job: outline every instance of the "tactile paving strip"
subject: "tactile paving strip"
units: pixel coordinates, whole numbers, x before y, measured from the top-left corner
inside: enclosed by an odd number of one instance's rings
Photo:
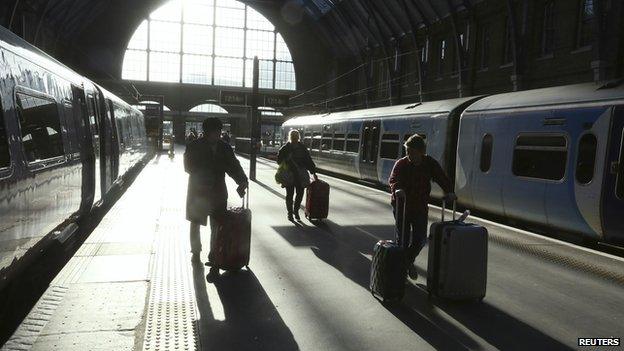
[[[45,293],[33,309],[15,332],[9,341],[2,347],[2,351],[30,350],[36,341],[41,332],[52,317],[55,311],[62,301],[65,294],[68,290],[68,287],[54,286]]]
[[[181,210],[174,211],[163,206],[157,228],[154,259],[151,266],[151,289],[149,298],[143,350],[194,350],[199,349],[199,327],[197,321],[198,312],[196,304],[191,265],[188,253],[190,249],[187,237],[178,232],[182,227],[178,224],[185,221]],[[174,196],[170,186],[163,190],[163,197]],[[161,203],[165,203],[164,198]]]

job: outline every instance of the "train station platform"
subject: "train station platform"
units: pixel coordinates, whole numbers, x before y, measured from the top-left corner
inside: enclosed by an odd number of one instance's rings
[[[469,221],[487,225],[490,235],[487,297],[479,304],[450,303],[428,298],[426,290],[426,248],[418,258],[419,278],[409,284],[403,302],[386,306],[372,297],[368,288],[371,253],[376,240],[393,238],[393,219],[387,193],[322,175],[331,187],[330,217],[324,222],[295,224],[286,220],[284,192],[274,181],[275,164],[267,160],[258,161],[258,181],[250,183],[253,224],[250,270],[231,274],[223,273],[213,284],[206,281],[207,268],[201,263],[190,263],[189,224],[184,214],[187,181],[180,150],[173,161],[164,156],[152,160],[52,283],[2,350],[443,350],[542,350],[588,349],[577,347],[577,338],[624,337],[624,259],[470,217]],[[201,227],[205,250],[209,247],[209,227]],[[439,219],[440,209],[431,206],[430,221]],[[234,191],[230,193],[230,203],[239,204]],[[248,171],[248,160],[241,158],[244,169]]]

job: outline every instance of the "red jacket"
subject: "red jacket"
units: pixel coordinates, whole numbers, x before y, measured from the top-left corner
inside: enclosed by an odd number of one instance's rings
[[[389,179],[389,183],[392,193],[392,201],[393,208],[396,204],[396,200],[394,196],[394,192],[399,189],[403,189],[406,193],[407,205],[406,211],[409,216],[428,212],[428,205],[431,188],[431,181],[433,180],[447,193],[452,192],[452,186],[450,181],[438,162],[430,156],[425,155],[423,161],[420,165],[416,165],[409,161],[408,157],[404,157],[396,161]]]

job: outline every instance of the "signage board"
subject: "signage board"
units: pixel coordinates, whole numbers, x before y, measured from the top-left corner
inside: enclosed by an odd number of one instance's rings
[[[243,92],[221,91],[220,94],[220,104],[223,105],[236,105],[245,106],[246,104],[246,94]]]
[[[268,95],[264,95],[264,106],[273,107],[288,107],[289,105],[289,96],[287,95],[276,95],[266,94]]]

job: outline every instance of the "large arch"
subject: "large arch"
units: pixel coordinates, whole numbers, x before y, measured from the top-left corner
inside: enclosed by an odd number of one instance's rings
[[[289,49],[282,37],[273,24],[261,14],[246,4],[235,0],[171,0],[151,13],[149,17],[138,26],[127,47],[123,61],[122,78],[128,80],[239,87],[252,87],[252,64],[254,56],[258,56],[260,65],[259,87],[267,89],[296,90],[296,81],[293,60]]]

